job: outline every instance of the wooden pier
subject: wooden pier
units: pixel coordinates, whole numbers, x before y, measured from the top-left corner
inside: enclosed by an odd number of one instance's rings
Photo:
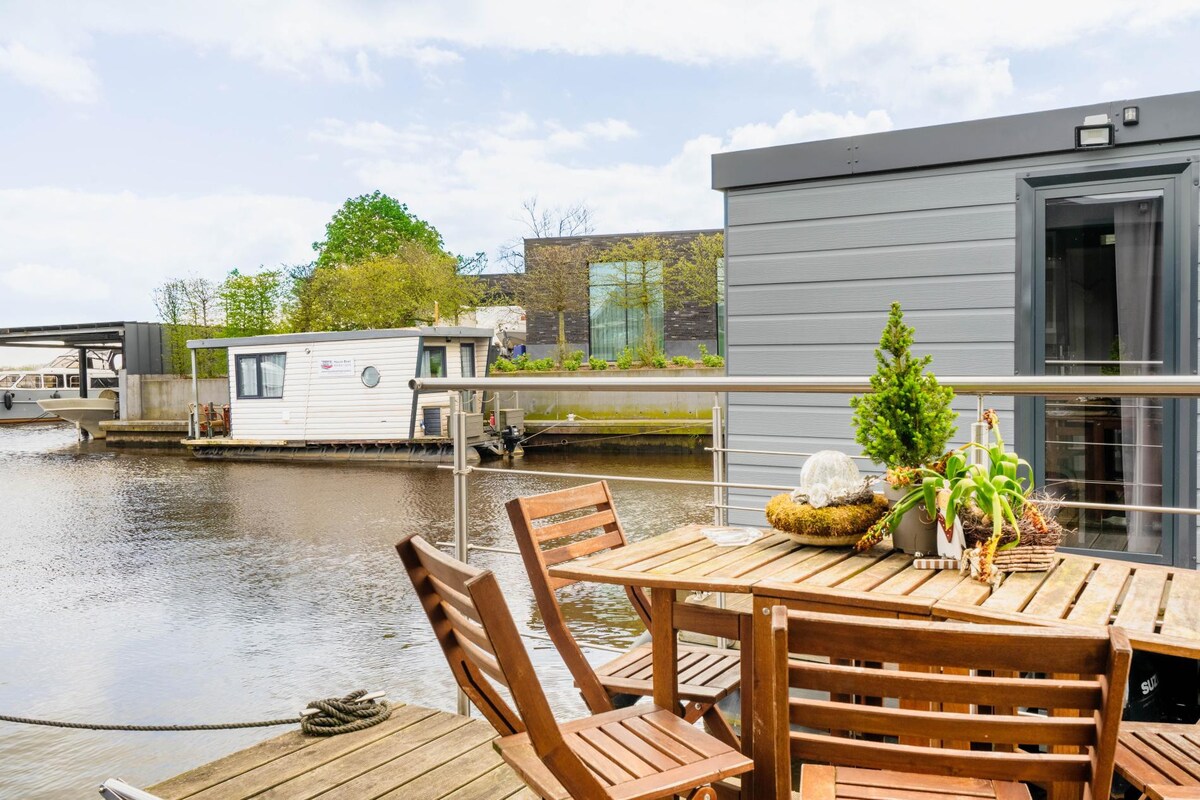
[[[416,706],[398,704],[387,721],[362,731],[330,737],[310,737],[294,730],[157,784],[146,790],[165,800],[242,800],[246,798],[274,798],[278,800],[303,800],[319,796],[324,800],[339,798],[405,800],[537,800],[493,749],[494,729],[484,721]]]

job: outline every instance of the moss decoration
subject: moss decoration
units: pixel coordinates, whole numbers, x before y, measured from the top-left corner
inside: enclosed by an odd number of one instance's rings
[[[799,535],[834,539],[850,536],[856,537],[861,535],[887,513],[889,505],[885,496],[873,495],[871,501],[866,503],[815,508],[808,504],[794,502],[787,493],[772,497],[766,506],[766,516],[769,523],[778,530]]]

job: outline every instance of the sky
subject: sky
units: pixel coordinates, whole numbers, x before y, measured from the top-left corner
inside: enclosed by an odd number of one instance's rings
[[[152,290],[168,279],[193,275],[219,280],[234,267],[244,272],[308,262],[330,216],[346,198],[380,189],[438,228],[452,253],[489,255],[523,234],[521,203],[534,197],[542,208],[586,203],[600,233],[720,227],[722,196],[710,188],[712,153],[1199,89],[1200,0],[969,3],[850,0],[635,2],[352,2],[209,0],[203,3],[140,0],[27,2],[0,0],[0,326],[155,318]]]

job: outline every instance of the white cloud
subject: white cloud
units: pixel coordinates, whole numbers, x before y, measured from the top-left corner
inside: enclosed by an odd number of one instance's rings
[[[345,160],[364,190],[378,188],[401,199],[440,230],[451,249],[459,252],[492,251],[523,231],[513,218],[524,199],[535,195],[547,206],[584,202],[593,209],[602,232],[624,232],[721,226],[721,196],[711,189],[710,155],[718,151],[879,131],[892,127],[887,113],[877,110],[862,115],[819,112],[802,115],[790,110],[776,122],[742,126],[722,135],[700,135],[682,143],[674,154],[662,163],[635,163],[618,159],[599,162],[586,148],[598,142],[634,135],[631,127],[612,119],[567,130],[553,123],[539,123],[525,115],[511,116],[497,126],[484,121],[474,125],[453,126],[433,138],[419,125],[371,138],[369,148],[353,136],[340,141],[349,151]],[[327,119],[318,132],[355,131],[360,124]],[[385,140],[390,143],[382,150],[372,145]],[[580,163],[580,155],[593,156]]]
[[[636,0],[612,0],[603,4],[563,3],[552,8],[532,0],[463,3],[415,2],[400,4],[217,0],[202,4],[138,4],[119,6],[77,0],[70,2],[9,5],[0,15],[0,27],[17,41],[23,31],[49,32],[76,49],[98,34],[157,35],[180,40],[202,50],[219,49],[270,68],[374,85],[380,81],[368,58],[408,58],[426,73],[455,64],[472,50],[588,56],[637,55],[681,64],[782,63],[809,69],[821,85],[893,107],[941,105],[966,114],[982,114],[1015,89],[1008,59],[1016,53],[1098,41],[1116,34],[1155,35],[1200,15],[1196,0],[1163,0],[1135,5],[1124,0],[1092,0],[1083,14],[1074,4],[1016,0],[1004,4],[946,3],[936,0],[814,0],[806,2],[699,0],[647,3]]]
[[[80,103],[95,103],[100,97],[100,81],[85,60],[77,55],[34,50],[20,42],[15,41],[7,44],[0,44],[0,74],[6,74],[19,83],[45,91],[66,101]]]
[[[233,194],[194,197],[140,196],[129,193],[94,193],[54,188],[0,189],[0,240],[5,242],[0,261],[0,318],[7,325],[46,324],[93,319],[153,319],[152,290],[166,279],[193,274],[220,279],[232,268],[250,269],[311,261],[311,245],[332,213],[335,205],[293,196]]]
[[[97,300],[109,298],[111,292],[108,282],[102,278],[88,277],[76,269],[37,264],[22,263],[0,273],[0,282],[8,291],[26,298],[42,299],[69,296],[82,291]]]

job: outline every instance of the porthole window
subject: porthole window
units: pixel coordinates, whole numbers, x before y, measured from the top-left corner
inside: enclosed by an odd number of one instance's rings
[[[365,367],[361,374],[362,383],[368,388],[374,388],[379,384],[380,378],[380,374],[378,370],[372,366]]]

